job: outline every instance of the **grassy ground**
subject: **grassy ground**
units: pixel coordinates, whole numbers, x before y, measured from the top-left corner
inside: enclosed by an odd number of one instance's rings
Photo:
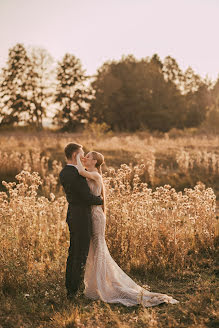
[[[172,295],[181,302],[176,305],[165,304],[152,308],[144,308],[141,306],[127,308],[121,305],[112,305],[97,301],[92,301],[85,298],[81,293],[73,304],[66,299],[63,276],[63,273],[48,272],[48,276],[38,277],[36,283],[29,285],[27,276],[26,286],[21,286],[15,289],[5,288],[1,294],[0,319],[0,327],[9,328],[32,327],[56,328],[91,327],[178,327],[192,327],[196,328],[200,327],[218,327],[217,314],[217,270],[212,260],[206,260],[202,267],[196,272],[185,272],[185,275],[179,279],[174,279],[171,273],[172,278],[163,280],[153,277],[138,277],[136,274],[132,276],[138,283],[150,285],[152,291],[165,293]]]

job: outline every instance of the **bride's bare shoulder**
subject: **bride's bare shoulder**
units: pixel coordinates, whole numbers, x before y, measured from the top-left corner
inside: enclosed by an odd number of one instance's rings
[[[89,179],[94,180],[98,182],[102,181],[102,176],[98,173],[100,172],[95,171],[91,172],[86,171],[86,177]]]
[[[95,176],[98,181],[102,181],[102,175],[98,172],[94,172],[95,174]]]

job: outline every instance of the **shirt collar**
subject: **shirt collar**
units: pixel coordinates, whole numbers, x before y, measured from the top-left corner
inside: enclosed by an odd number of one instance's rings
[[[65,165],[72,166],[74,166],[77,170],[78,168],[78,166],[73,164],[67,164]]]

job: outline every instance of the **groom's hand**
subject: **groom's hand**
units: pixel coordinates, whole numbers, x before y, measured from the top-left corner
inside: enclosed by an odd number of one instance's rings
[[[102,195],[97,196],[99,197],[101,204],[99,205],[103,205],[103,200]]]

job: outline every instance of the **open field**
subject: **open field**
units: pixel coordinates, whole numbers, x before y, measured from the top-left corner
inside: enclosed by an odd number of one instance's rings
[[[217,196],[219,192],[219,136],[192,136],[173,138],[169,138],[167,134],[161,138],[157,138],[145,133],[141,133],[133,135],[119,135],[105,136],[100,133],[92,131],[92,133],[82,134],[67,134],[45,133],[36,134],[14,133],[5,133],[0,136],[0,178],[4,179],[8,177],[12,179],[20,170],[24,168],[38,171],[41,175],[45,175],[49,168],[51,174],[52,161],[56,167],[57,161],[64,165],[64,155],[63,151],[64,147],[68,142],[73,141],[80,143],[84,146],[85,152],[94,149],[104,154],[107,167],[119,168],[121,164],[137,164],[144,163],[145,167],[144,173],[141,178],[152,187],[169,184],[178,190],[182,190],[186,187],[194,187],[197,182],[200,181],[213,188]]]
[[[69,327],[217,327],[217,301],[218,271],[216,260],[218,241],[217,199],[219,195],[219,137],[183,137],[172,139],[168,137],[156,138],[147,134],[123,135],[62,134],[49,133],[33,134],[11,134],[5,133],[0,136],[0,179],[4,181],[0,192],[0,282],[1,286],[0,315],[0,327],[8,328],[23,327]],[[151,290],[169,294],[181,302],[176,305],[164,305],[148,309],[140,307],[126,308],[119,305],[111,305],[87,300],[80,295],[75,305],[66,300],[64,284],[64,275],[69,236],[65,222],[66,202],[57,178],[64,161],[63,148],[70,141],[75,141],[84,145],[85,151],[93,149],[104,153],[106,164],[104,168],[107,196],[107,244],[114,259],[133,279],[142,285],[149,285]]]

